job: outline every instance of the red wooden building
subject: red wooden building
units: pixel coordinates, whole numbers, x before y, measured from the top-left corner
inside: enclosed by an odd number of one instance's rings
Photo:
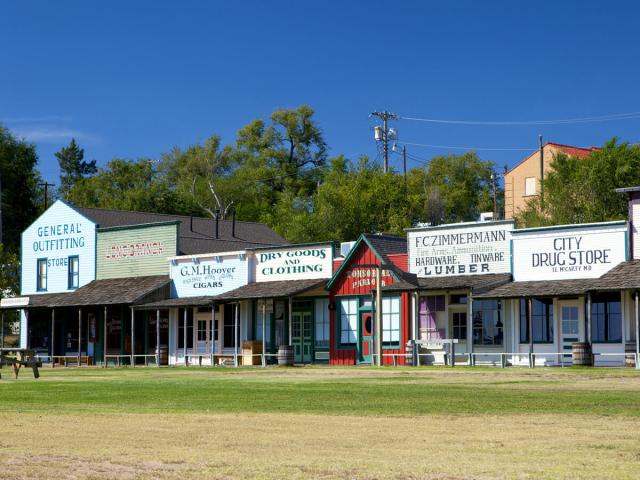
[[[381,277],[382,287],[403,281],[407,267],[407,240],[403,236],[363,234],[343,260],[334,265],[334,274],[328,285],[330,308],[330,365],[375,364],[375,311],[376,269],[373,265],[385,265]],[[382,305],[383,355],[383,363],[390,365],[394,363],[393,354],[404,354],[406,344],[411,337],[410,318],[411,299],[409,291],[387,293],[383,291]],[[397,356],[398,365],[405,365],[404,356]]]

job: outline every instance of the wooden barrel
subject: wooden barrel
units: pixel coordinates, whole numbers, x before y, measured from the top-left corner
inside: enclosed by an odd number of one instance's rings
[[[636,350],[636,343],[625,343],[625,367],[632,368],[636,368],[636,356],[635,358]]]
[[[572,361],[573,365],[578,366],[593,366],[593,358],[591,344],[584,342],[576,342],[572,344]]]
[[[278,351],[277,358],[279,366],[290,366],[294,364],[294,351],[292,345],[280,345]]]
[[[162,365],[168,365],[168,346],[166,345],[160,345],[159,352],[159,364]]]

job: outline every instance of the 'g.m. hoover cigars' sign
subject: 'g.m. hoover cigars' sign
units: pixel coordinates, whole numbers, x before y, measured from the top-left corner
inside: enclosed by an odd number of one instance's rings
[[[314,279],[330,278],[332,274],[333,260],[333,246],[329,244],[322,244],[318,245],[296,246],[265,250],[259,249],[255,251],[256,277],[256,282],[287,280]]]
[[[510,273],[510,241],[513,228],[513,222],[486,222],[488,223],[466,224],[453,226],[428,228],[408,231],[409,261],[409,271],[420,277],[464,275],[499,273]]]
[[[221,255],[223,256],[200,257],[196,259],[189,257],[174,257],[170,270],[175,296],[182,297],[217,295],[247,284],[248,280],[248,261],[244,255]]]
[[[627,226],[623,221],[605,224],[584,226],[536,229],[515,231],[513,235],[513,274],[516,281],[598,278],[626,258],[626,244]]]

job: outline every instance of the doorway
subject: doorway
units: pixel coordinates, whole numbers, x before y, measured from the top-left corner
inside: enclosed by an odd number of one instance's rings
[[[563,353],[562,358],[562,363],[571,363],[572,344],[579,341],[580,336],[579,311],[577,301],[564,301],[559,303],[560,311],[560,319],[561,325],[560,334],[561,352]]]
[[[313,328],[312,313],[311,311],[294,311],[292,314],[292,344],[294,351],[294,363],[311,363],[312,359],[313,351],[312,347],[313,343],[312,332]]]
[[[360,312],[360,332],[361,332],[359,345],[360,361],[359,363],[370,364],[372,363],[374,346],[373,344],[374,338],[373,314],[369,311],[367,312]]]

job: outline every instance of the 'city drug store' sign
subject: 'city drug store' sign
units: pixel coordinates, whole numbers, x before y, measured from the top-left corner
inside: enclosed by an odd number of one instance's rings
[[[269,249],[254,249],[257,282],[288,280],[313,279],[331,278],[333,271],[333,244],[311,244]]]
[[[626,222],[610,222],[599,224],[517,230],[513,232],[513,275],[515,281],[551,280],[593,278],[599,277],[618,264],[626,260],[626,245],[627,227]]]
[[[510,221],[458,224],[409,230],[407,235],[408,241],[408,249],[409,271],[422,278],[429,277],[502,273],[510,273],[510,246],[511,234],[514,224]]]

